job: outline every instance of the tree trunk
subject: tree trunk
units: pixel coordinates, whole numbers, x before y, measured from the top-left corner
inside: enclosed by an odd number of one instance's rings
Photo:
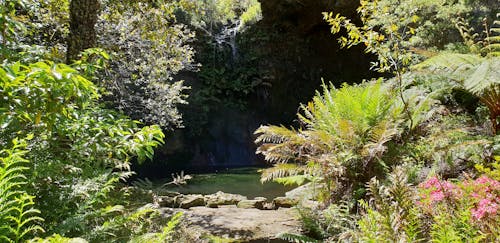
[[[70,5],[70,33],[67,42],[67,47],[66,62],[69,63],[72,61],[77,59],[79,54],[85,49],[95,47],[96,45],[96,37],[95,26],[100,8],[99,0],[71,0]]]

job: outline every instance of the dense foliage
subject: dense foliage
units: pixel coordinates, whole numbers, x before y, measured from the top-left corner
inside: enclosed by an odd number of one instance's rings
[[[160,215],[156,208],[135,203],[132,199],[144,192],[129,189],[122,182],[132,175],[131,163],[152,158],[155,147],[164,143],[164,135],[159,125],[145,125],[109,108],[102,99],[109,96],[110,86],[106,86],[106,81],[116,83],[119,77],[112,76],[109,67],[127,59],[119,59],[119,51],[128,51],[123,48],[109,54],[102,49],[88,49],[80,54],[80,59],[64,65],[64,40],[68,32],[67,25],[68,1],[2,1],[1,5],[2,61],[0,72],[0,147],[0,186],[1,200],[0,233],[2,242],[21,242],[37,236],[52,236],[46,239],[38,238],[33,242],[67,242],[66,237],[81,237],[86,240],[98,242],[109,241],[126,241],[141,242],[145,240],[161,242],[173,238],[173,229],[179,224],[180,214],[173,217],[171,221]],[[136,39],[136,44],[152,51],[162,49],[162,45],[172,46],[158,57],[148,59],[163,63],[157,70],[167,71],[169,76],[188,65],[171,57],[171,53],[177,53],[183,58],[190,53],[182,38],[177,46],[169,45],[180,35],[191,36],[178,26],[164,25],[169,19],[158,13],[157,18],[148,23],[162,25],[166,32],[158,32],[158,36]],[[181,83],[169,86],[164,73],[160,80],[151,81],[160,93],[160,86],[167,95],[155,93],[150,95],[161,98],[151,111],[165,111],[154,118],[145,116],[144,121],[156,122],[165,127],[181,122],[175,106],[184,99],[180,93],[184,88]],[[127,44],[135,48],[132,39],[123,39],[122,46]],[[108,27],[116,27],[113,21],[109,18]],[[130,63],[137,69],[137,65]]]
[[[497,50],[499,21],[495,19],[495,4],[489,5],[482,1],[408,1],[376,0],[362,1],[358,9],[360,23],[334,13],[324,13],[324,18],[331,26],[332,33],[346,32],[337,40],[346,48],[362,44],[367,52],[377,55],[378,59],[373,65],[374,69],[385,74],[383,81],[373,81],[360,85],[324,88],[307,106],[302,106],[298,116],[301,123],[299,128],[288,128],[276,126],[262,126],[257,130],[259,150],[274,166],[263,171],[262,180],[302,184],[308,181],[321,185],[323,192],[320,197],[325,203],[321,209],[300,209],[305,235],[283,234],[282,239],[298,242],[334,241],[375,242],[461,242],[465,241],[484,242],[497,242],[500,223],[498,208],[498,154],[498,148],[499,67]]]
[[[239,50],[239,44],[249,40],[238,39],[237,35],[262,18],[259,0],[202,0],[139,1],[93,0],[92,5],[78,4],[86,1],[54,0],[4,0],[0,5],[0,242],[170,242],[185,237],[178,230],[183,213],[166,215],[151,203],[152,192],[125,183],[134,173],[130,167],[153,157],[154,149],[165,143],[163,130],[183,127],[183,120],[178,105],[187,103],[187,87],[179,79],[187,72],[199,71],[196,91],[189,100],[192,104],[186,110],[196,114],[187,120],[193,134],[202,133],[213,107],[245,107],[245,100],[264,82],[265,70],[256,69],[263,56]],[[372,67],[381,77],[351,85],[336,86],[323,83],[309,103],[300,106],[296,127],[265,125],[255,130],[257,150],[273,166],[263,170],[262,181],[275,181],[288,185],[310,183],[321,191],[313,199],[322,203],[310,205],[306,200],[297,208],[304,225],[303,235],[284,233],[279,236],[289,241],[302,242],[345,241],[356,242],[496,242],[500,237],[500,17],[498,0],[361,0],[354,20],[333,12],[324,13],[323,18],[344,49],[359,45],[377,58]],[[81,36],[78,24],[83,24],[89,35]],[[257,42],[263,37],[255,32],[252,41]],[[182,173],[174,183],[185,182]],[[200,53],[196,64],[194,45]]]

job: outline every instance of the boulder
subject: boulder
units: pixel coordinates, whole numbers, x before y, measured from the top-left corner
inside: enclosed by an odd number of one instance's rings
[[[243,200],[247,200],[247,197],[238,194],[234,194],[226,193],[220,191],[216,193],[208,195],[205,196],[206,206],[212,208],[216,208],[221,205],[235,205],[239,203],[239,202]]]
[[[168,207],[173,208],[178,206],[177,199],[180,196],[157,196],[155,197],[154,198],[154,203],[160,207]]]
[[[297,205],[298,204],[298,200],[296,199],[285,197],[278,197],[273,200],[273,204],[274,204],[276,208],[289,208]]]
[[[208,199],[210,200],[206,200],[206,207],[211,208],[218,208],[219,204],[217,203],[220,203],[216,200]]]
[[[285,194],[286,197],[296,199],[300,201],[305,200],[313,200],[317,198],[320,192],[324,186],[324,184],[320,183],[314,183],[310,182],[305,184],[287,192]]]
[[[264,209],[264,204],[266,203],[267,199],[263,197],[258,197],[252,200],[244,200],[240,201],[237,205],[238,208],[251,208]]]
[[[203,195],[197,194],[193,194],[191,195],[187,195],[181,198],[177,197],[178,200],[179,198],[179,204],[180,208],[187,209],[192,207],[201,206],[205,206],[205,199]]]

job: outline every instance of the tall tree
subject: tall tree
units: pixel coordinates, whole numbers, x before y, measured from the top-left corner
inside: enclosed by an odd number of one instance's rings
[[[100,8],[99,0],[71,0],[70,7],[70,32],[67,43],[68,46],[66,58],[68,63],[77,58],[78,54],[85,49],[97,46],[96,45],[96,35],[95,26]]]

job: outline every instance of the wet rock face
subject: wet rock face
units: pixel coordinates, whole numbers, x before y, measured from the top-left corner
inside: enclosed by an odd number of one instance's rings
[[[338,36],[331,35],[330,26],[322,19],[322,12],[334,11],[351,18],[356,18],[356,8],[360,2],[349,0],[260,0],[262,9],[263,19],[245,31],[236,35],[240,58],[249,60],[256,57],[257,62],[246,62],[242,60],[236,65],[231,67],[246,70],[259,70],[251,75],[258,85],[248,94],[243,95],[244,109],[226,106],[224,102],[209,105],[210,113],[205,117],[201,117],[195,112],[183,114],[186,121],[200,119],[206,122],[199,137],[192,138],[181,130],[170,136],[164,149],[157,152],[159,162],[168,161],[169,165],[151,171],[165,171],[177,167],[173,171],[186,170],[206,171],[213,169],[265,165],[265,161],[260,157],[255,155],[254,130],[263,124],[273,124],[294,125],[299,104],[309,102],[319,88],[323,80],[338,85],[344,82],[355,83],[374,76],[369,70],[373,58],[366,55],[362,46],[347,50],[341,49],[337,41]],[[200,81],[197,72],[182,77],[192,88],[191,94],[196,94]],[[228,59],[228,63],[233,61]]]
[[[309,32],[318,25],[324,25],[321,13],[324,12],[334,11],[350,17],[355,14],[355,11],[359,3],[358,1],[346,0],[289,0],[285,1],[281,0],[260,0],[263,17],[263,22],[268,23],[274,23],[281,26],[281,28],[288,27],[287,32],[291,29],[294,31],[305,34]]]
[[[188,195],[181,199],[179,204],[180,208],[187,209],[192,207],[201,206],[205,206],[205,199],[203,195]]]
[[[354,19],[357,17],[356,10],[359,2],[350,0],[286,0],[261,0],[263,19],[256,25],[256,29],[266,34],[269,39],[264,42],[256,43],[253,47],[255,52],[269,53],[259,69],[268,74],[264,79],[265,83],[270,83],[270,88],[263,88],[268,95],[260,102],[266,106],[266,113],[272,123],[278,123],[288,122],[294,119],[299,103],[305,103],[309,101],[320,86],[322,77],[326,83],[330,81],[334,84],[339,85],[344,82],[351,83],[359,82],[363,79],[371,77],[373,73],[369,71],[371,58],[365,55],[362,47],[355,47],[349,50],[341,49],[337,41],[338,36],[331,34],[330,27],[323,19],[322,13],[332,11]]]

